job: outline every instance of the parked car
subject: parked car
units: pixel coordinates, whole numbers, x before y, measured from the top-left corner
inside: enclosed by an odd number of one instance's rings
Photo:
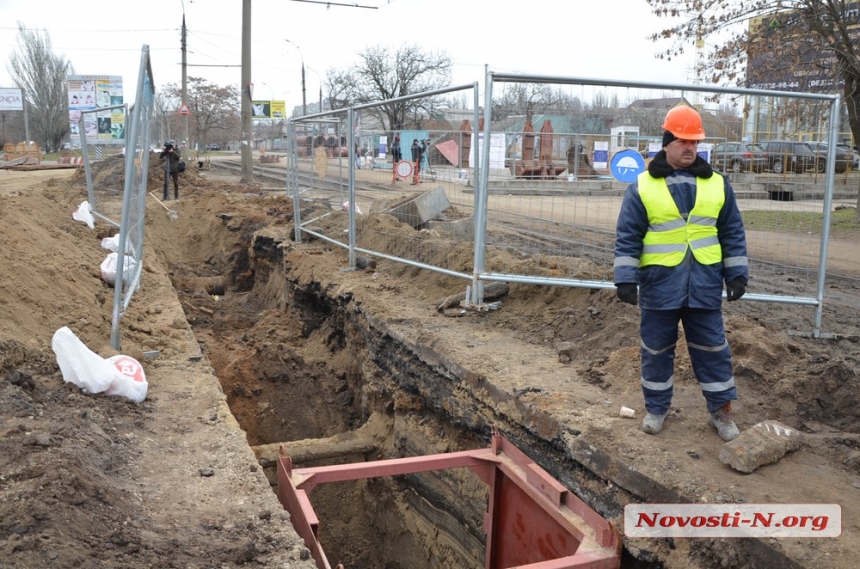
[[[837,147],[843,150],[849,154],[851,158],[850,159],[851,169],[856,171],[860,171],[860,153],[852,148],[846,144],[838,144]]]
[[[761,147],[755,144],[744,142],[728,142],[718,144],[714,147],[712,153],[711,164],[720,171],[737,173],[744,172],[754,172],[759,173],[768,167],[768,157]]]
[[[835,172],[840,173],[847,171],[851,165],[853,158],[852,154],[845,148],[841,148],[837,144],[835,160]],[[820,158],[822,156],[826,159],[828,151],[828,143],[813,141],[806,143]]]
[[[797,141],[777,141],[765,141],[762,146],[768,158],[769,168],[772,172],[779,174],[789,171],[799,174],[811,169],[822,174],[826,169],[826,160],[824,156],[817,156],[805,142]]]
[[[212,144],[207,144],[205,148],[207,152],[208,151],[219,151],[221,150],[221,146],[219,144],[215,143],[210,143]]]
[[[135,154],[140,155],[140,154],[142,150],[141,146],[137,145],[135,149]],[[124,145],[119,153],[123,156],[125,156],[126,151],[126,147]]]

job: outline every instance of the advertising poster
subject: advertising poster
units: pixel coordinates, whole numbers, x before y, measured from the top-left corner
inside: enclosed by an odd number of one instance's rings
[[[604,141],[597,141],[594,143],[593,160],[593,165],[595,169],[608,169],[608,157],[609,143]]]
[[[95,112],[87,112],[124,103],[121,76],[82,75],[68,75],[67,83],[71,140],[73,146],[80,146],[80,118],[84,118],[83,126],[89,144],[115,144],[120,145],[125,143],[125,115],[123,109],[106,110]]]
[[[272,102],[267,100],[253,100],[251,107],[251,115],[252,119],[264,119],[271,118],[271,112]]]
[[[505,151],[506,137],[505,133],[491,133],[490,138],[490,146],[489,167],[492,169],[503,169],[505,165]],[[478,145],[474,144],[474,135],[471,135],[470,162],[475,167],[480,167],[480,159],[483,155],[484,133],[480,132],[478,138]]]
[[[271,114],[272,118],[278,119],[282,119],[286,118],[286,105],[285,101],[271,101]]]
[[[23,110],[23,98],[21,90],[17,88],[0,88],[0,111],[14,111]]]

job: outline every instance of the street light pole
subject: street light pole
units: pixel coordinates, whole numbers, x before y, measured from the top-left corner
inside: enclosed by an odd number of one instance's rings
[[[182,104],[187,106],[187,33],[184,9],[184,2],[183,5],[182,36],[181,44],[182,42]],[[189,119],[188,114],[183,114],[183,139],[185,143],[190,146],[189,131]]]
[[[304,64],[303,53],[301,47],[290,40],[289,39],[285,39],[286,42],[292,44],[299,50],[301,59],[302,67],[301,72],[302,94],[302,114],[303,116],[307,114],[306,95],[305,65]]]
[[[309,67],[306,69],[313,71],[317,77],[319,82],[319,107],[317,112],[321,113],[324,111],[323,107],[322,84],[322,80],[320,74],[313,68]]]

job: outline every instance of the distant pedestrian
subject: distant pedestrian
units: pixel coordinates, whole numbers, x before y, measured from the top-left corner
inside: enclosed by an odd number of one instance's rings
[[[420,171],[422,159],[426,148],[426,142],[414,138],[410,149],[411,151],[411,156],[413,163],[413,185],[420,183]]]
[[[169,199],[169,180],[172,179],[174,188],[174,199],[178,199],[178,183],[180,168],[181,156],[174,140],[169,140],[165,142],[163,151],[159,155],[161,161],[165,163],[165,175],[163,191],[163,200],[166,201]]]
[[[395,135],[391,148],[392,154],[392,161],[395,166],[402,158],[402,152],[400,139],[399,135]]]

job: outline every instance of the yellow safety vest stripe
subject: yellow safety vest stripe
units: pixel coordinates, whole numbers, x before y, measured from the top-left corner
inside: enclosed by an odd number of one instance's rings
[[[716,222],[725,200],[723,177],[715,172],[711,178],[697,178],[696,203],[685,222],[669,191],[665,179],[652,177],[647,171],[638,176],[639,195],[647,211],[649,226],[643,241],[643,252],[639,262],[640,267],[651,265],[676,266],[682,262],[689,246],[697,262],[708,265],[715,264],[722,260],[722,253],[717,234]]]

